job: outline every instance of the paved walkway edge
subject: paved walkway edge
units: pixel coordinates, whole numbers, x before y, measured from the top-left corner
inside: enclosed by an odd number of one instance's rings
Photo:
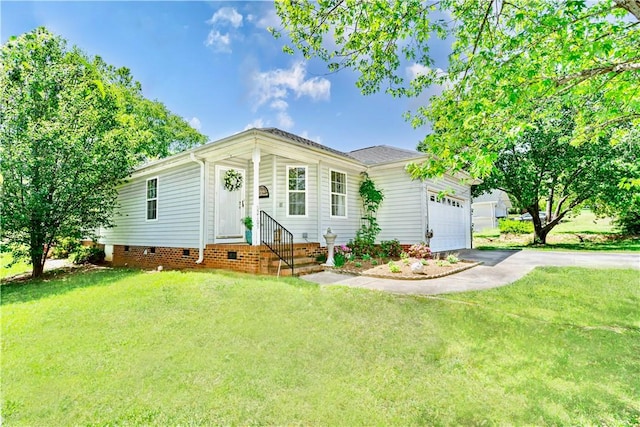
[[[489,289],[507,285],[521,278],[538,266],[574,266],[590,268],[629,268],[640,269],[640,254],[635,253],[567,252],[521,250],[507,251],[503,250],[491,251],[470,250],[460,251],[460,259],[482,262],[483,264],[455,274],[440,278],[417,280],[406,280],[388,279],[364,276],[352,276],[328,271],[301,277],[303,279],[326,286],[338,285],[362,288],[402,294],[429,295]],[[640,271],[637,278],[640,287]]]

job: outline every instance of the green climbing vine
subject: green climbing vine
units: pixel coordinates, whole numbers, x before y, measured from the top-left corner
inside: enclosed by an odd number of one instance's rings
[[[376,218],[376,214],[384,198],[383,194],[380,190],[376,188],[375,184],[371,179],[366,172],[362,172],[362,180],[359,187],[359,193],[362,203],[363,211],[362,222],[360,227],[356,234],[352,249],[357,256],[366,254],[371,255],[375,255],[376,249],[375,244],[376,238],[381,230]]]

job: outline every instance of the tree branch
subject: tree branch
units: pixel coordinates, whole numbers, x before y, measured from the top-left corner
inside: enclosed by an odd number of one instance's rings
[[[610,73],[620,73],[628,71],[640,71],[640,62],[633,62],[640,60],[640,58],[633,58],[632,60],[616,64],[612,64],[602,67],[598,67],[580,71],[580,72],[555,79],[557,86],[561,86],[579,78],[578,83],[595,76]]]
[[[640,0],[614,0],[616,7],[621,8],[627,11],[636,17],[640,22]]]
[[[475,40],[474,43],[470,60],[468,62],[463,75],[462,80],[463,81],[465,80],[471,65],[471,61],[472,61],[478,47],[482,33],[484,29],[485,24],[486,24],[493,5],[493,0],[489,0],[487,9],[486,10]]]

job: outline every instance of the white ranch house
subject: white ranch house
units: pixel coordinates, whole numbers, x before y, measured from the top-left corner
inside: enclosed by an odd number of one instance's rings
[[[435,180],[413,180],[405,170],[406,164],[426,159],[423,153],[387,146],[376,146],[345,153],[275,128],[248,130],[140,167],[119,190],[119,213],[115,216],[115,228],[101,230],[101,239],[109,260],[115,264],[154,268],[160,265],[167,267],[213,267],[268,274],[273,268],[273,251],[286,253],[284,261],[297,267],[325,250],[324,235],[328,227],[338,235],[336,244],[344,244],[354,237],[361,223],[361,203],[358,190],[362,172],[366,172],[385,196],[377,216],[381,231],[379,241],[397,239],[405,246],[424,241],[427,231],[434,232],[429,244],[434,252],[468,248],[471,244],[471,210],[469,181],[467,176],[448,176]],[[245,228],[241,220],[245,216],[253,217],[252,243],[245,243]],[[442,190],[449,194],[443,198],[437,198]]]

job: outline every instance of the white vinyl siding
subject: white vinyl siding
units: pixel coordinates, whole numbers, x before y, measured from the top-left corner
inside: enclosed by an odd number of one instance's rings
[[[198,164],[191,163],[163,171],[157,175],[159,185],[158,212],[157,220],[151,221],[146,221],[146,197],[147,177],[134,178],[120,187],[118,199],[119,208],[114,216],[115,227],[104,230],[101,243],[116,245],[171,247],[194,248],[198,246],[199,237],[200,187],[199,179],[200,171]]]
[[[326,229],[330,227],[333,233],[337,234],[336,244],[345,244],[354,239],[355,235],[360,223],[361,200],[358,194],[358,189],[360,182],[360,168],[346,169],[341,165],[339,169],[337,165],[322,162],[320,169],[320,184],[321,193],[319,197],[320,205],[320,217],[318,242],[323,246],[327,244],[322,235],[326,233]],[[346,212],[348,216],[341,217],[332,215],[331,196],[331,171],[341,170],[340,171],[345,174],[346,182]]]
[[[369,175],[378,189],[382,191],[384,198],[377,213],[377,220],[381,229],[377,242],[397,239],[403,244],[413,244],[424,240],[422,197],[423,183],[419,180],[413,180],[403,168],[399,167],[369,170]]]
[[[307,190],[308,170],[307,166],[287,166],[287,216],[307,216]]]
[[[330,184],[331,206],[331,217],[347,217],[347,174],[334,170],[330,170]]]
[[[446,250],[466,247],[470,247],[470,191],[469,186],[463,185],[455,178],[448,176],[423,182],[419,180],[413,180],[404,169],[392,167],[374,168],[368,173],[378,187],[383,191],[384,199],[379,209],[377,217],[381,230],[377,241],[397,239],[404,244],[412,244],[426,240],[425,233],[429,230],[433,230],[434,234],[431,244],[434,250]],[[435,204],[443,208],[432,214],[429,210],[429,205],[434,203],[428,200],[428,194],[444,192],[449,196],[445,200],[446,206],[452,215],[442,214],[445,205]]]
[[[153,220],[157,220],[158,214],[158,178],[157,177],[146,180],[146,220],[150,221]]]
[[[270,199],[274,209],[272,216],[289,231],[293,234],[295,243],[314,242],[318,242],[323,241],[322,236],[318,233],[319,229],[318,224],[318,207],[320,202],[327,210],[327,219],[328,217],[328,202],[321,203],[318,197],[318,192],[320,189],[318,186],[318,166],[315,164],[304,165],[307,173],[306,186],[306,216],[297,215],[293,216],[288,214],[289,210],[288,201],[288,166],[300,165],[300,163],[294,163],[295,159],[288,157],[287,158],[276,156],[274,165],[276,173],[275,184],[272,192],[270,190]],[[328,199],[327,191],[325,186],[324,193]]]

